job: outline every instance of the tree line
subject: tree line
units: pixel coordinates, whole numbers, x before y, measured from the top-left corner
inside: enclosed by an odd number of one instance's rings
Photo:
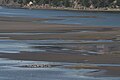
[[[27,4],[29,4],[30,1],[35,5],[43,5],[48,4],[49,6],[58,7],[63,7],[78,8],[120,8],[120,0],[2,0],[1,2],[6,3],[14,2],[15,3],[21,4],[23,6]]]

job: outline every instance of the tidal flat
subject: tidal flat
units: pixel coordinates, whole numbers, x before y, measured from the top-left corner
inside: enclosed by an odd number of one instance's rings
[[[120,66],[120,27],[119,23],[116,21],[115,23],[109,22],[110,23],[108,26],[106,21],[109,21],[108,16],[108,15],[112,15],[114,16],[109,16],[110,19],[118,20],[119,18],[115,16],[120,14],[116,13],[93,13],[93,14],[88,12],[86,14],[73,12],[67,11],[42,10],[41,11],[37,10],[33,10],[34,11],[30,10],[20,9],[3,9],[5,10],[1,10],[0,16],[0,62],[0,79],[3,80],[43,80],[78,80],[82,79],[83,80],[119,80],[120,78],[120,70],[119,72]],[[74,24],[74,20],[79,22],[85,24],[86,23],[89,19],[94,21],[94,20],[98,21],[98,23],[90,25]],[[41,69],[40,65],[51,65],[50,67],[42,67]],[[104,25],[99,23],[100,20],[105,20]],[[65,13],[65,15],[59,15],[59,13]],[[36,16],[30,16],[34,14],[34,13],[35,11]],[[8,11],[6,15],[2,13],[5,12]],[[72,17],[75,13],[76,17]],[[93,18],[94,14],[98,18],[95,17]],[[36,66],[37,64],[37,67],[29,67],[32,66]],[[80,18],[77,16],[81,14]],[[26,15],[25,12],[30,14]],[[86,20],[86,22],[84,23],[83,21]],[[103,14],[102,16],[98,14]],[[48,12],[50,12],[49,14],[48,16]],[[94,25],[99,24],[96,26]],[[15,13],[13,14],[10,13]],[[55,13],[54,15],[52,14]],[[105,15],[108,14],[107,16]],[[104,14],[104,19],[103,17]],[[70,22],[72,21],[73,23]]]

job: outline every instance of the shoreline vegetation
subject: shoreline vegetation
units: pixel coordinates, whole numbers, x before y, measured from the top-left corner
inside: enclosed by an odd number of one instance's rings
[[[109,0],[105,1],[101,0],[1,0],[0,2],[0,6],[6,7],[9,8],[17,8],[32,9],[41,9],[56,10],[66,10],[81,11],[91,11],[95,12],[93,11],[97,12],[95,11],[106,12],[119,12],[120,10],[120,1],[118,0]]]

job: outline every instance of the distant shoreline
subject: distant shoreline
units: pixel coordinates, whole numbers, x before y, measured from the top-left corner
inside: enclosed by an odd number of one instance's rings
[[[17,7],[13,6],[15,7],[11,6],[2,6],[0,5],[2,7],[8,8],[19,9],[25,9],[38,10],[54,10],[67,11],[75,11],[88,12],[120,12],[120,8],[119,10],[117,9],[103,10],[105,9],[81,9],[67,8],[41,8],[27,7]]]
[[[68,9],[70,8],[66,9],[68,8],[64,9],[54,8],[42,8],[36,9],[38,8],[31,8],[34,10],[53,10],[66,11],[75,11],[88,12],[120,12],[120,10],[103,10],[91,9],[84,9],[86,10],[82,9],[84,10],[80,9]],[[24,9],[30,9],[28,8],[21,8]]]

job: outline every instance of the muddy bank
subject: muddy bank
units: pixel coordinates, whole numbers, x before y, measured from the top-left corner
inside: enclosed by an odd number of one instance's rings
[[[112,39],[116,37],[116,35],[119,35],[120,33],[120,28],[118,27],[105,27],[97,26],[99,27],[87,26],[76,25],[54,24],[43,24],[42,22],[42,24],[35,21],[42,21],[57,20],[61,20],[59,19],[54,19],[56,18],[52,19],[32,18],[13,17],[0,17],[0,24],[1,24],[0,28],[0,32],[3,33],[11,33],[9,32],[16,33],[41,33],[43,34],[31,35],[33,34],[29,35],[14,35],[0,34],[0,37],[10,37],[12,39],[19,39],[17,40],[21,39],[26,40],[31,39],[35,40],[40,39],[68,39],[72,40],[75,39],[73,40],[86,39]],[[49,34],[46,34],[47,33]]]
[[[46,61],[61,62],[79,62],[84,63],[82,62],[87,63],[91,63],[106,64],[104,63],[109,64],[120,64],[119,59],[120,61],[120,55],[118,54],[110,54],[96,55],[88,55],[84,56],[86,55],[74,54],[67,54],[63,53],[65,54],[57,53],[58,54],[54,53],[51,53],[39,52],[39,54],[35,53],[26,53],[28,52],[24,53],[25,52],[18,54],[11,54],[13,53],[9,54],[5,53],[0,55],[1,58],[6,58],[18,60],[31,60],[35,61],[33,60],[40,61]]]

